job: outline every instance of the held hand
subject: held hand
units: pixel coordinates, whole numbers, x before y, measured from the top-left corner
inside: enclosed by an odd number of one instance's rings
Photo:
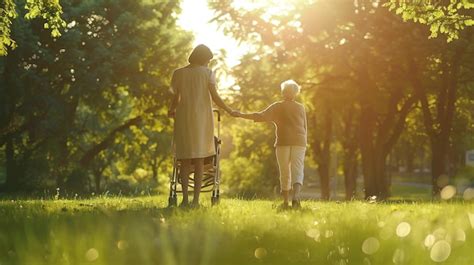
[[[232,117],[240,117],[241,115],[240,111],[234,110],[232,111],[230,112],[232,113],[230,113]]]

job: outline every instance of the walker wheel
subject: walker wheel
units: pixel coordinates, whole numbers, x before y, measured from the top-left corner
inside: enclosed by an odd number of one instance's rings
[[[168,200],[168,207],[176,207],[177,205],[177,196],[170,196]]]
[[[211,197],[211,204],[212,206],[217,205],[218,205],[220,201],[219,197]]]

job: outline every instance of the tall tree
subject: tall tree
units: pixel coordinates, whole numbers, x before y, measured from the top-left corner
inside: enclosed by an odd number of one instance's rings
[[[217,11],[216,20],[221,23],[224,29],[243,40],[248,40],[248,36],[253,36],[256,44],[304,64],[306,82],[326,84],[318,86],[322,89],[336,90],[341,89],[353,95],[352,100],[357,104],[358,132],[357,132],[363,170],[366,197],[375,196],[382,198],[389,196],[389,184],[385,172],[386,159],[390,150],[396,142],[404,127],[405,119],[416,101],[406,81],[397,78],[408,70],[402,47],[408,47],[419,41],[420,29],[404,22],[398,17],[389,13],[387,9],[382,7],[371,1],[320,1],[316,3],[286,6],[284,14],[270,14],[264,7],[250,11],[233,7],[228,3],[216,3],[212,5]],[[329,103],[333,111],[343,110],[348,105],[335,98],[337,104]],[[350,148],[351,152],[356,152],[355,148]]]
[[[456,103],[458,99],[459,90],[472,84],[472,79],[465,77],[473,75],[472,68],[472,60],[469,59],[474,56],[472,43],[473,35],[473,31],[470,29],[464,31],[461,39],[449,44],[436,43],[436,46],[423,47],[425,52],[431,50],[431,54],[425,54],[426,57],[416,57],[410,56],[410,58],[418,58],[417,61],[411,59],[410,70],[410,79],[416,92],[423,112],[424,122],[426,132],[430,139],[432,155],[431,168],[432,174],[433,196],[438,195],[442,186],[438,181],[441,175],[447,175],[447,157],[449,144],[451,140],[454,119],[456,114]],[[417,48],[416,53],[424,53]],[[430,68],[436,71],[425,71]]]
[[[96,190],[100,190],[101,174],[107,174],[115,164],[123,164],[118,171],[129,173],[140,167],[152,171],[149,166],[162,166],[148,163],[152,158],[167,156],[169,144],[160,141],[170,133],[170,123],[163,115],[168,94],[168,78],[172,71],[182,64],[190,47],[191,36],[176,27],[176,13],[180,11],[178,2],[116,0],[112,1],[62,1],[64,16],[70,22],[61,39],[52,39],[39,21],[16,19],[12,27],[12,36],[20,43],[19,47],[1,59],[1,99],[5,101],[0,114],[1,128],[0,135],[1,145],[6,145],[5,151],[8,155],[7,163],[7,190],[16,190],[25,186],[17,185],[22,182],[39,181],[43,184],[51,182],[50,175],[57,186],[83,188],[90,180],[90,176],[95,175]],[[126,157],[131,152],[142,161],[127,169]],[[15,174],[9,168],[22,172]]]

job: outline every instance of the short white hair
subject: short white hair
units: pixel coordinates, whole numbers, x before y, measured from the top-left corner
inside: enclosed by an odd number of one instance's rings
[[[300,91],[300,87],[295,81],[290,79],[291,80],[287,80],[281,83],[281,91],[282,95],[286,97],[295,98],[296,96]]]

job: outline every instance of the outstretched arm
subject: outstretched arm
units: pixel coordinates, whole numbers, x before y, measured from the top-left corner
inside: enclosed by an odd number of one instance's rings
[[[262,118],[260,113],[239,113],[237,116],[242,118],[255,121],[255,122],[262,121]]]
[[[275,119],[274,115],[275,115],[276,104],[274,103],[266,108],[266,109],[260,112],[246,113],[238,113],[237,116],[242,118],[252,120],[256,122],[267,122],[274,121]]]

